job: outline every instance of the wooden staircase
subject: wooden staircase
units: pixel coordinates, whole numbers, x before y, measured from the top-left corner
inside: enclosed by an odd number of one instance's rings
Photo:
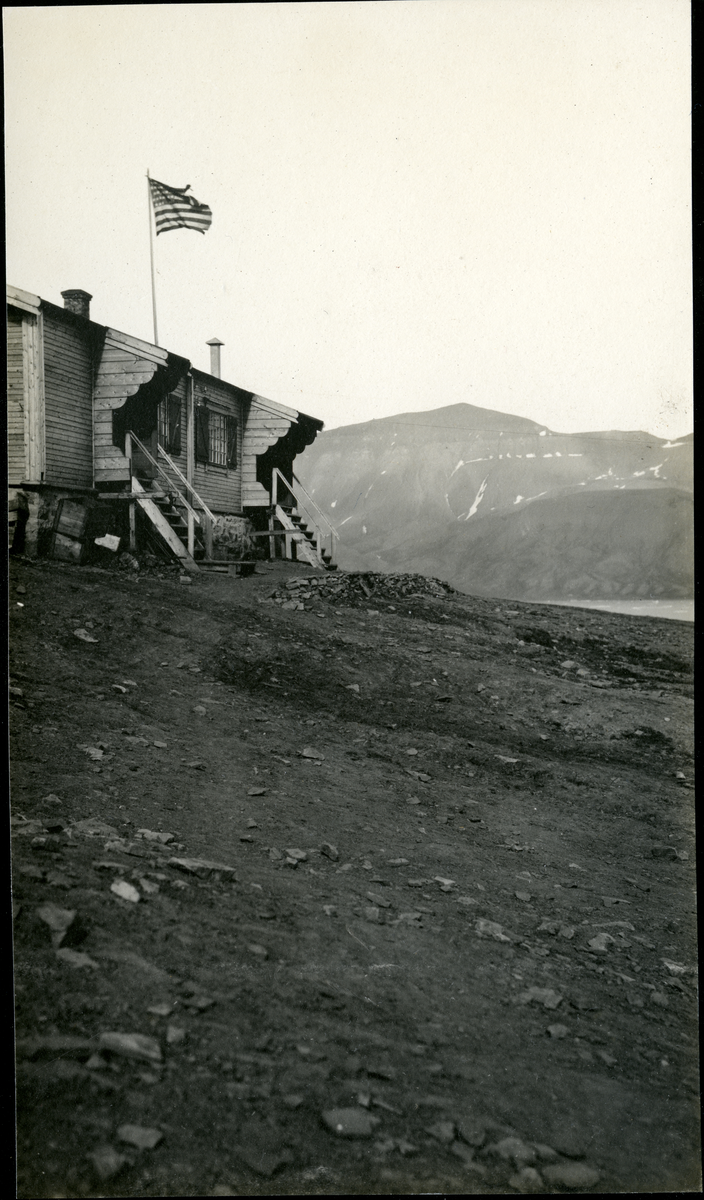
[[[177,496],[161,488],[152,480],[133,476],[131,486],[136,502],[159,536],[185,569],[192,572],[197,572],[199,568],[198,559],[205,559],[205,549],[202,539],[198,533],[194,531],[194,551],[192,555],[188,549],[188,522],[177,502]]]
[[[295,547],[297,561],[306,561],[317,569],[336,569],[336,564],[332,564],[332,554],[319,546],[314,530],[310,529],[307,523],[295,507],[288,507],[278,503],[271,511],[271,517],[278,521],[281,527],[290,533],[290,541]],[[289,543],[288,536],[285,541]]]
[[[334,561],[334,544],[339,535],[327,517],[320,509],[293,471],[289,480],[275,467],[272,472],[271,498],[272,504],[269,510],[270,554],[273,559],[277,555],[277,535],[283,534],[283,547],[286,558],[306,561],[316,569],[335,570],[337,565]],[[328,539],[329,549],[324,546],[324,539]]]

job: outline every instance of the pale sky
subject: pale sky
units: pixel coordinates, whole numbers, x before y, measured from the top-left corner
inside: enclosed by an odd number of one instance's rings
[[[465,402],[531,418],[558,431],[634,428],[673,438],[692,429],[689,0],[366,0],[362,3],[117,5],[5,8],[8,281],[61,305],[61,290],[80,286],[93,294],[93,319],[152,341],[146,170],[170,186],[185,187],[214,210],[209,232],[167,231],[156,242],[159,342],[209,370],[208,338],[222,339],[224,378],[321,418],[328,427]]]

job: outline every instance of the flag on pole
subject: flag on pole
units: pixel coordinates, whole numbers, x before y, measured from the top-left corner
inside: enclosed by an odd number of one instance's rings
[[[197,201],[192,195],[188,195],[190,185],[182,189],[170,187],[150,177],[149,181],[157,234],[179,228],[189,228],[204,233],[211,226],[212,214],[210,207]]]

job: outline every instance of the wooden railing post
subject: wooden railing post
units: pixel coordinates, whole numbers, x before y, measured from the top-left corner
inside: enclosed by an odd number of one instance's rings
[[[277,556],[276,543],[276,536],[269,536],[269,549],[270,559],[274,560]],[[269,515],[268,522],[268,526],[270,533],[273,533],[275,526],[275,517],[273,512]]]
[[[213,526],[211,518],[206,514],[203,515],[204,525],[204,534],[205,556],[206,560],[212,560],[213,554]]]
[[[129,548],[130,552],[135,552],[137,547],[136,538],[136,505],[134,501],[130,501],[128,509],[129,521]],[[131,432],[127,431],[125,435],[125,444],[124,448],[125,456],[128,462],[130,482],[130,490],[132,490],[133,464],[132,461],[132,441]]]
[[[189,509],[187,512],[187,544],[188,552],[192,557],[194,556],[195,542],[195,526],[193,512]]]

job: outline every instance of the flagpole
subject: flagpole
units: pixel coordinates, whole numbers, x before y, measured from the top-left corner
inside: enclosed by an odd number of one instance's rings
[[[155,270],[154,258],[153,207],[149,170],[147,168],[148,205],[150,240],[150,254],[151,274],[154,344],[158,346],[157,314],[156,303]]]

